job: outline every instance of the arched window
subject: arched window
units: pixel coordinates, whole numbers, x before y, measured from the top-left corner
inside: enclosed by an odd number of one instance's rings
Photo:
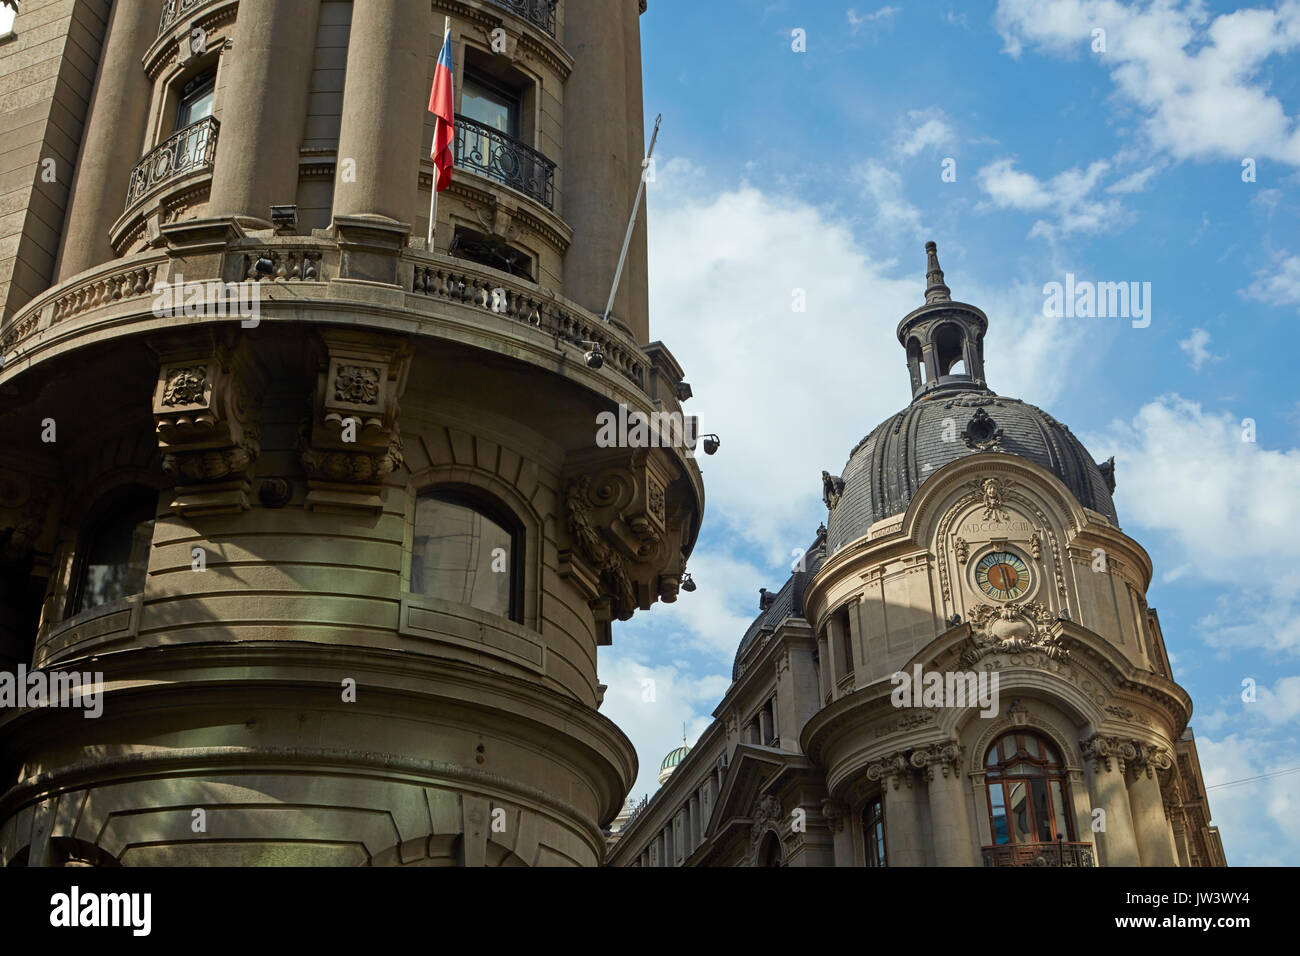
[[[963,337],[960,327],[952,324],[945,324],[938,329],[933,338],[935,344],[938,369],[938,375],[962,374],[966,371],[964,366]],[[953,371],[958,365],[962,365],[960,371]]]
[[[1064,765],[1055,747],[1043,738],[1029,732],[1016,732],[1005,735],[990,747],[985,763],[992,832],[996,845],[1050,843],[1061,837],[1068,842],[1073,839],[1069,808],[1069,790]]]
[[[73,614],[115,602],[144,591],[157,507],[157,492],[145,486],[133,485],[109,493],[95,507],[82,532],[72,606]]]
[[[864,837],[865,855],[865,866],[870,867],[887,867],[884,822],[884,815],[882,797],[878,794],[868,800],[862,811],[862,829]]]
[[[411,592],[471,606],[486,612],[521,622],[522,530],[507,510],[467,490],[441,488],[421,493],[416,501],[411,570]]]

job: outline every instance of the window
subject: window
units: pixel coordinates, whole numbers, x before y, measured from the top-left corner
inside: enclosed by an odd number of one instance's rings
[[[466,67],[462,87],[461,115],[515,139],[520,137],[520,97],[504,85],[483,74]]]
[[[995,845],[1049,843],[1061,838],[1069,842],[1073,837],[1069,811],[1069,791],[1064,766],[1056,749],[1045,740],[1031,733],[1012,733],[1001,738],[990,747],[986,759],[986,784],[989,801],[991,830]]]
[[[157,506],[157,494],[153,489],[136,485],[110,493],[95,508],[83,531],[72,608],[74,614],[118,601],[144,590]]]
[[[500,241],[468,229],[457,226],[449,250],[451,255],[504,271],[534,282],[533,259],[527,255]]]
[[[862,825],[865,849],[865,866],[870,867],[887,867],[885,843],[883,799],[879,794],[867,801],[862,810]]]
[[[176,129],[181,130],[211,115],[213,110],[216,72],[212,70],[201,74],[186,83],[181,92],[178,105],[176,124]]]
[[[474,607],[485,612],[520,621],[522,533],[504,509],[490,505],[470,493],[451,489],[440,489],[420,494],[416,502],[411,571],[411,592]]]
[[[842,652],[843,670],[841,677],[846,677],[853,673],[854,665],[851,626],[848,611],[844,610],[837,617],[842,643]]]

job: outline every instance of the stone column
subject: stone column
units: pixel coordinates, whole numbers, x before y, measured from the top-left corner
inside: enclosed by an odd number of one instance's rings
[[[157,35],[163,0],[138,0],[113,4],[96,83],[73,178],[55,279],[56,283],[117,257],[109,242],[110,227],[122,216],[132,168],[140,160],[139,149],[147,128],[152,87],[140,60]]]
[[[868,779],[881,781],[884,807],[886,850],[886,859],[889,867],[925,866],[925,849],[920,824],[920,816],[912,766],[900,752],[869,764],[867,771]]]
[[[299,153],[306,116],[320,0],[277,0],[273,3],[241,3],[230,51],[222,54],[220,127],[207,216],[212,217],[248,217],[269,225],[270,205],[297,203]]]
[[[936,866],[978,866],[980,862],[978,842],[971,826],[961,765],[962,747],[955,742],[932,747],[923,753],[928,786],[932,838]]]
[[[333,209],[335,217],[377,216],[411,224],[420,211],[418,180],[425,118],[430,90],[426,86],[430,56],[434,56],[431,8],[428,3],[409,0],[355,0],[348,53]]]
[[[855,858],[851,827],[847,823],[847,808],[843,802],[825,797],[822,801],[822,815],[832,836],[833,863],[834,867],[851,867],[855,865]]]
[[[565,0],[565,46],[576,62],[564,90],[564,125],[563,181],[566,187],[559,212],[574,231],[573,240],[565,259],[564,295],[591,311],[602,314],[611,288],[644,155],[630,155],[628,70],[624,16],[637,16],[635,0]],[[629,277],[625,272],[613,310],[614,316],[628,327],[638,342],[648,342],[648,327],[632,327],[633,308]]]
[[[1169,769],[1173,762],[1165,748],[1138,743],[1136,756],[1129,764],[1132,777],[1129,787],[1129,799],[1139,855],[1143,866],[1178,866],[1178,860],[1170,826],[1164,811],[1164,803],[1156,772]]]
[[[1137,750],[1131,743],[1114,738],[1097,735],[1081,741],[1082,754],[1087,768],[1088,785],[1093,807],[1103,809],[1105,813],[1105,830],[1095,833],[1101,864],[1107,866],[1137,866],[1141,863],[1125,780],[1126,762],[1137,756]]]

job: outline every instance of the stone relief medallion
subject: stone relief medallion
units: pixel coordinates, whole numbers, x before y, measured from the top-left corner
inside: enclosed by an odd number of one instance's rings
[[[1054,660],[1066,660],[1070,654],[1058,638],[1048,634],[1047,629],[1055,620],[1055,615],[1044,605],[1033,603],[1009,603],[998,607],[985,604],[978,605],[970,612],[971,636],[960,658],[961,663],[968,666],[975,664],[986,655],[994,653],[1020,654],[1037,651]]]

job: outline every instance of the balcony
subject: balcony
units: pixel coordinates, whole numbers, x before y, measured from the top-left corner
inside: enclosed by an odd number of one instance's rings
[[[982,847],[983,866],[988,867],[1095,867],[1092,844],[1059,841],[1048,843],[1014,844]]]
[[[214,118],[207,117],[177,132],[144,157],[135,167],[131,174],[125,208],[129,210],[148,195],[168,182],[189,174],[211,168],[214,160],[220,123]]]
[[[178,21],[188,16],[196,10],[214,1],[212,0],[165,0],[163,7],[159,30],[159,36],[163,35],[172,26]]]
[[[516,190],[542,204],[548,209],[553,209],[555,163],[525,144],[495,129],[458,114],[456,118],[456,166],[470,171]]]
[[[528,21],[551,36],[556,37],[556,9],[559,0],[487,0],[494,5],[503,8]]]

